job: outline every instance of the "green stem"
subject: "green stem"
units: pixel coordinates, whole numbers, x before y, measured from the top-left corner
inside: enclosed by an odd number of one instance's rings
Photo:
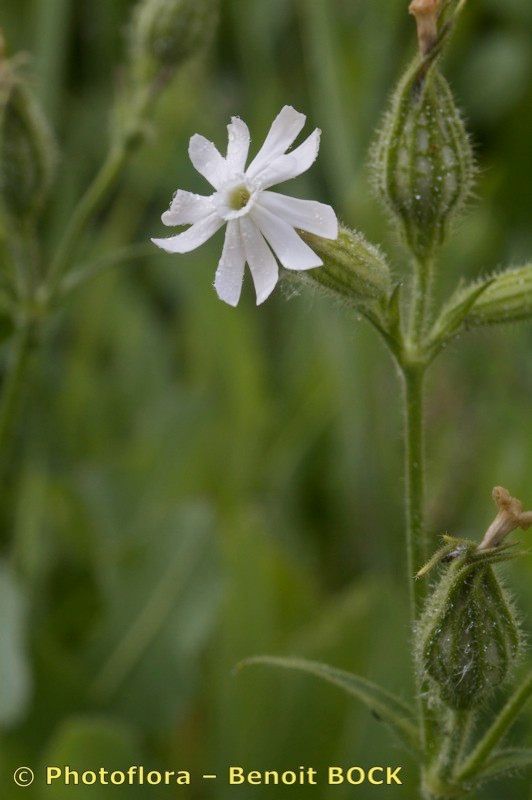
[[[415,264],[410,305],[410,327],[408,335],[403,341],[403,350],[399,359],[404,380],[405,426],[406,538],[408,577],[410,591],[411,619],[413,631],[423,609],[427,592],[427,581],[415,580],[415,575],[428,558],[428,542],[424,521],[425,469],[424,414],[424,383],[427,365],[423,358],[424,339],[428,321],[432,290],[433,260],[427,259],[423,261],[418,259]],[[421,743],[428,759],[432,755],[434,748],[434,732],[422,678],[416,669],[415,674],[420,736]]]
[[[532,694],[532,673],[530,673],[510,698],[481,740],[462,766],[458,771],[456,776],[458,781],[466,781],[479,772],[486,760],[505,734],[520,712],[523,706]]]
[[[143,141],[142,126],[148,112],[163,84],[160,79],[150,84],[139,88],[129,101],[129,117],[122,123],[123,128],[116,137],[102,166],[75,209],[52,262],[48,278],[48,292],[53,297],[65,272],[69,267],[78,244],[95,214],[99,211],[120,177],[132,153]]]
[[[414,626],[422,610],[426,594],[426,582],[414,578],[419,567],[429,558],[424,523],[424,484],[425,480],[424,455],[423,403],[424,367],[404,368],[403,370],[404,382],[405,414],[405,467],[406,489],[406,541],[408,582],[410,591],[411,621]],[[416,671],[416,693],[418,708],[421,746],[427,753],[430,748],[430,735],[427,704],[423,697],[423,684]]]
[[[421,367],[404,368],[405,420],[405,439],[406,513],[407,528],[406,533],[407,563],[412,605],[412,618],[416,620],[422,608],[426,592],[426,581],[414,581],[414,576],[428,558],[428,547],[424,524],[425,459],[423,414],[425,369]]]
[[[14,342],[13,348],[8,362],[0,397],[0,464],[2,468],[6,461],[9,441],[17,415],[19,401],[25,377],[27,364],[31,348],[32,330],[30,322],[24,322],[17,333]]]
[[[61,284],[58,296],[62,299],[66,298],[73,292],[88,281],[113,268],[125,262],[146,257],[151,252],[152,248],[147,244],[139,244],[127,245],[110,252],[90,263],[79,267],[70,271]]]
[[[125,165],[129,152],[128,146],[121,144],[113,147],[95,178],[76,208],[61,241],[51,266],[49,278],[52,294],[70,264],[79,240],[85,231],[93,216],[97,212],[116,183]]]
[[[430,307],[432,299],[432,291],[434,268],[434,262],[432,256],[424,260],[416,259],[414,263],[411,309],[410,328],[410,338],[415,345],[418,345],[423,338],[428,324]]]
[[[451,781],[455,765],[463,748],[465,740],[468,734],[471,710],[454,710],[449,712],[449,718],[448,723],[437,760],[436,767],[436,772],[440,780],[445,781]]]
[[[431,766],[426,769],[423,779],[424,795],[425,800],[432,800],[439,797],[451,797],[455,798],[462,797],[465,793],[457,784],[454,776],[456,764],[460,759],[469,739],[474,716],[470,710],[449,710],[444,731],[437,754]]]

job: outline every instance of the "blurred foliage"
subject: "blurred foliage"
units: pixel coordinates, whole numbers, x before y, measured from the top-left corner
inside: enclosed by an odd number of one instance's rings
[[[404,572],[400,421],[395,376],[383,347],[370,331],[330,303],[306,296],[276,296],[258,313],[249,288],[237,311],[222,306],[211,288],[219,241],[187,257],[171,258],[155,252],[79,289],[34,361],[0,512],[4,559],[0,572],[0,694],[2,799],[19,797],[10,777],[14,766],[62,761],[87,767],[106,756],[116,763],[224,772],[228,763],[272,769],[297,765],[402,763],[408,778],[405,787],[387,790],[387,798],[414,798],[415,771],[408,755],[396,750],[383,726],[358,705],[309,678],[252,670],[236,679],[231,671],[238,659],[258,653],[305,656],[364,673],[408,698],[409,649]],[[415,38],[404,0],[223,0],[219,37],[209,59],[192,63],[172,85],[152,122],[150,139],[129,170],[110,212],[95,222],[81,260],[160,233],[159,217],[176,187],[204,189],[185,156],[188,137],[198,130],[222,145],[229,115],[241,114],[259,143],[274,114],[285,101],[305,111],[324,131],[321,159],[299,188],[336,206],[344,221],[390,249],[391,237],[369,189],[364,159],[390,90],[412,51]],[[441,286],[451,290],[459,277],[529,260],[532,249],[530,186],[532,178],[532,7],[529,0],[471,2],[447,60],[447,72],[468,119],[481,167],[476,203],[445,252]],[[530,328],[517,326],[467,337],[452,346],[431,373],[429,409],[430,530],[478,538],[491,518],[490,489],[500,483],[525,500],[532,495]],[[0,16],[11,49],[31,52],[35,86],[61,141],[59,174],[44,233],[51,249],[83,188],[106,152],[105,125],[117,80],[132,1],[3,0]],[[506,570],[530,629],[532,599],[531,558]],[[483,790],[482,798],[525,798],[530,790],[523,777]],[[224,799],[235,795],[220,783],[179,790],[179,797]],[[30,800],[65,794],[36,784],[24,794]],[[511,738],[524,745],[532,723],[532,709]],[[319,796],[341,800],[350,792],[334,786]],[[106,797],[99,787],[78,796]],[[141,793],[154,798],[165,793],[155,788]],[[273,792],[256,788],[257,799]]]

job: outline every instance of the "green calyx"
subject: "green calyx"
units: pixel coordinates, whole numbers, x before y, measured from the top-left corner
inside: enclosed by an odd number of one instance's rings
[[[489,285],[480,295],[465,318],[465,325],[469,327],[519,321],[532,318],[532,265],[528,264],[522,267],[508,270],[495,275],[488,279]]]
[[[522,637],[519,624],[507,593],[494,573],[493,565],[512,557],[505,547],[479,552],[476,543],[460,542],[456,547],[452,544],[448,545],[446,555],[442,550],[436,555],[439,561],[452,561],[446,566],[418,624],[416,633],[417,663],[423,678],[439,700],[448,707],[458,710],[471,710],[483,705],[506,679],[519,657],[522,647]]]
[[[215,29],[218,17],[218,0],[141,0],[135,10],[130,33],[130,46],[131,60],[136,77],[143,82],[150,82],[163,74],[171,74],[193,56],[203,50],[210,40]]]
[[[17,73],[10,62],[2,62],[0,66],[0,194],[2,210],[12,219],[19,220],[34,218],[43,208],[53,179],[56,160],[56,149],[48,123],[25,79]]]
[[[424,260],[431,257],[444,240],[451,220],[463,206],[470,193],[475,172],[474,160],[469,139],[449,86],[432,58],[422,59],[418,57],[406,73],[394,94],[373,152],[373,175],[378,194],[391,212],[405,242],[416,258]]]
[[[359,233],[341,226],[337,240],[325,239],[302,231],[298,233],[322,259],[324,265],[317,269],[290,274],[291,279],[311,285],[332,295],[343,302],[361,309],[377,308],[386,302],[392,290],[392,283],[390,270],[385,257],[378,248],[371,244]]]

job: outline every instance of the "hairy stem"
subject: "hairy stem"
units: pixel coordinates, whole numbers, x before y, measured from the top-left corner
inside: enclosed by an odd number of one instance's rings
[[[532,673],[530,673],[509,699],[485,734],[457,773],[457,780],[466,781],[478,773],[489,756],[508,730],[523,707],[532,694]]]
[[[424,484],[425,480],[424,457],[423,400],[424,368],[403,368],[404,383],[405,421],[406,537],[407,565],[407,573],[410,592],[411,618],[413,627],[422,609],[426,594],[426,582],[414,580],[414,576],[419,568],[427,559],[427,545],[424,527]],[[426,750],[429,746],[428,711],[424,700],[422,684],[416,670],[416,692],[419,716],[420,737],[422,748]]]
[[[413,580],[419,568],[428,558],[428,549],[424,525],[424,499],[425,469],[423,403],[424,399],[424,368],[417,367],[404,369],[405,425],[405,459],[406,495],[406,520],[407,524],[406,539],[408,574],[410,587],[413,619],[416,620],[422,608],[426,593],[426,582]]]
[[[456,764],[464,747],[465,742],[469,734],[469,726],[472,715],[471,710],[451,710],[446,725],[445,732],[437,758],[434,771],[440,781],[444,782],[451,781]]]
[[[424,260],[417,259],[414,261],[413,280],[411,303],[410,330],[410,337],[413,343],[417,344],[423,339],[427,326],[429,318],[430,305],[432,300],[432,289],[434,269],[434,264],[432,256]]]

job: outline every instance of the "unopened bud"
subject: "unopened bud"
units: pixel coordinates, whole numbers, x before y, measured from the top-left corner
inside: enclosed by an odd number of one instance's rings
[[[56,152],[51,132],[47,121],[25,79],[16,73],[9,62],[5,61],[0,64],[0,198],[3,210],[16,219],[35,217],[43,207],[53,178]]]
[[[337,240],[325,239],[299,230],[300,235],[323,260],[323,266],[306,272],[293,273],[296,280],[302,280],[324,290],[345,302],[355,305],[365,301],[384,300],[388,297],[392,290],[390,271],[385,258],[378,248],[367,242],[362,235],[347,228],[341,226]]]
[[[504,554],[479,553],[475,543],[466,543],[451,554],[452,562],[445,566],[442,576],[418,624],[416,639],[418,669],[440,701],[451,708],[461,710],[473,709],[482,706],[508,676],[519,657],[522,647],[522,634],[510,599],[494,573],[492,565],[507,558]]]
[[[136,77],[144,82],[150,82],[162,75],[169,76],[191,57],[202,50],[209,42],[216,26],[218,15],[218,0],[141,0],[135,10],[130,35],[130,46],[131,60]]]
[[[478,298],[468,313],[464,322],[467,327],[486,325],[530,319],[532,315],[532,265],[528,264],[520,268],[507,270],[495,276],[490,280],[490,284]]]
[[[419,258],[429,257],[444,240],[450,221],[463,206],[470,193],[475,171],[472,150],[466,131],[448,84],[435,65],[419,58],[404,76],[393,96],[390,110],[386,116],[373,153],[373,169],[377,191],[391,212],[409,249]]]

